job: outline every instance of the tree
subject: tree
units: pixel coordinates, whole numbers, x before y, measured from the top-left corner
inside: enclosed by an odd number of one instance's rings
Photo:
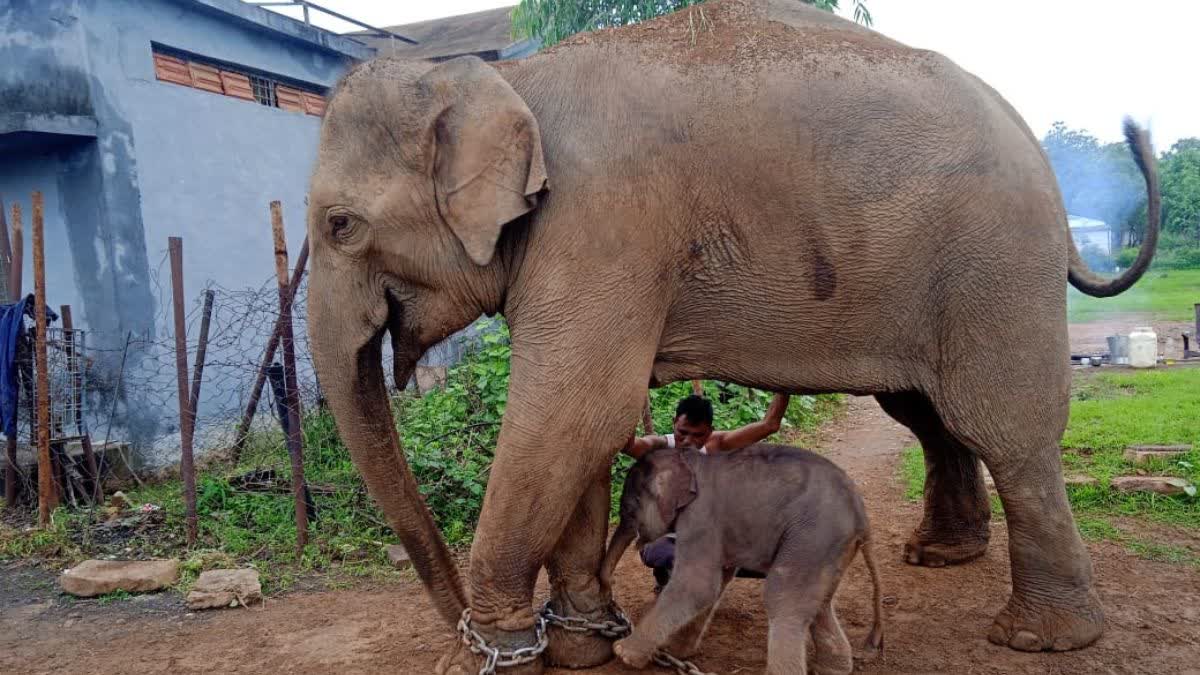
[[[1043,139],[1042,144],[1056,176],[1066,209],[1070,214],[1102,220],[1115,228],[1123,245],[1139,245],[1144,232],[1146,195],[1143,181],[1128,149],[1123,143],[1102,144],[1086,131],[1071,129],[1063,122],[1059,121],[1054,123]]]
[[[1162,227],[1164,233],[1174,235],[1194,241],[1200,240],[1200,138],[1186,138],[1176,142],[1160,159],[1160,186],[1162,197]]]
[[[705,0],[521,0],[511,15],[514,34],[522,38],[540,38],[544,46],[550,46],[576,33],[633,24],[700,3]],[[864,0],[852,0],[854,4],[854,21],[868,26],[872,25],[873,20]],[[828,11],[836,11],[839,7],[839,0],[801,0],[806,3]]]

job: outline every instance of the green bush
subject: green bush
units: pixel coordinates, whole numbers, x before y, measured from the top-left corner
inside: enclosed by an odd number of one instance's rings
[[[1195,238],[1174,234],[1162,233],[1160,237],[1151,268],[1160,269],[1195,269],[1200,268],[1200,244]],[[1137,256],[1139,248],[1135,247],[1124,247],[1114,256],[1115,264],[1125,270],[1132,265]]]

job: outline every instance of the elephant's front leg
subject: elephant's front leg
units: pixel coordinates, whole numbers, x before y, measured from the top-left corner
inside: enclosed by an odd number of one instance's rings
[[[550,561],[586,493],[600,512],[597,485],[601,473],[609,470],[614,452],[626,441],[640,414],[654,346],[632,351],[628,342],[605,340],[602,348],[594,344],[598,331],[587,331],[588,340],[575,343],[571,339],[537,340],[531,349],[514,328],[512,367],[508,401],[471,556],[469,580],[472,629],[490,644],[512,649],[536,645],[535,628],[537,609],[533,607],[533,591],[539,569]],[[600,515],[590,511],[582,517],[585,527],[598,529],[586,541],[565,543],[571,552],[554,558],[555,570],[573,583],[592,584],[598,571],[604,533],[593,522]],[[439,672],[476,674],[482,660],[460,648],[440,665]],[[522,668],[506,670],[506,675],[541,672],[541,659]],[[555,659],[572,660],[565,646],[554,651]],[[590,549],[591,562],[584,561],[584,549]],[[585,591],[577,596],[582,604],[589,595]],[[575,571],[578,566],[591,567],[586,573]]]
[[[598,576],[605,551],[605,541],[610,510],[610,472],[607,466],[601,469],[587,488],[548,563],[548,569],[551,586],[550,610],[558,617],[579,618],[595,623],[617,622],[616,608],[612,601],[611,590],[603,588]],[[551,623],[548,630],[550,643],[546,653],[546,663],[550,665],[573,668],[584,668],[603,664],[612,658],[612,639],[593,631],[586,632],[568,631]]]

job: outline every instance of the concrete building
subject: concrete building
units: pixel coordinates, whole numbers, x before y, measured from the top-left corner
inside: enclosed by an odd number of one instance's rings
[[[1078,248],[1082,249],[1086,246],[1094,246],[1105,255],[1111,254],[1113,249],[1113,230],[1107,223],[1099,220],[1078,216],[1068,215],[1069,228],[1073,239]]]
[[[115,367],[126,334],[157,336],[169,331],[170,289],[166,252],[168,236],[184,237],[186,293],[192,302],[207,282],[227,288],[259,287],[272,276],[272,241],[267,203],[281,199],[293,257],[303,240],[305,197],[326,91],[352,62],[374,53],[364,44],[235,0],[5,0],[0,3],[0,195],[8,210],[14,202],[22,205],[28,251],[32,191],[42,191],[45,203],[47,298],[50,305],[72,304],[76,327],[85,327],[97,363],[96,378]],[[126,420],[132,437],[154,438],[175,426],[172,404],[131,405]],[[24,291],[32,291],[32,256],[25,254]],[[134,373],[148,354],[130,353],[128,373]]]
[[[395,34],[412,27],[422,45],[363,33],[339,35],[238,0],[0,0],[0,196],[7,212],[15,202],[22,206],[25,227],[24,292],[32,291],[32,260],[29,252],[30,192],[41,191],[45,201],[47,297],[49,305],[71,304],[76,327],[85,327],[95,363],[91,369],[93,427],[109,422],[111,392],[96,384],[116,371],[127,335],[135,336],[123,377],[126,392],[116,413],[113,439],[131,439],[149,465],[164,463],[179,456],[172,356],[150,346],[172,334],[167,241],[170,236],[183,236],[186,293],[192,309],[206,284],[234,291],[262,287],[273,278],[269,201],[281,200],[293,260],[303,239],[306,189],[315,153],[325,94],[350,64],[376,55],[376,46],[409,57],[437,60],[468,53],[490,60],[523,56],[536,50],[536,43],[508,38],[508,8],[391,29]],[[234,373],[224,390],[206,374],[199,418],[211,421],[239,405],[245,373]],[[254,326],[263,339],[248,338],[230,344],[245,368],[253,368],[270,326]],[[427,354],[421,365],[441,367],[462,357],[462,341],[452,338]]]

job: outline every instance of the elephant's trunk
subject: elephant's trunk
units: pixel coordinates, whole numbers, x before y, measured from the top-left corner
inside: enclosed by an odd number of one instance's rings
[[[1093,297],[1109,297],[1122,293],[1133,285],[1149,267],[1156,249],[1160,225],[1160,194],[1155,159],[1148,132],[1138,127],[1131,119],[1126,119],[1124,125],[1125,138],[1146,184],[1148,198],[1146,231],[1138,255],[1130,267],[1118,277],[1111,279],[1101,278],[1090,271],[1069,236],[1069,282],[1080,291]]]
[[[631,519],[622,518],[609,543],[606,554],[601,566],[600,577],[601,588],[607,593],[611,591],[612,581],[616,566],[626,550],[636,537],[636,525]]]
[[[315,365],[342,438],[371,495],[402,542],[436,607],[451,627],[455,626],[467,604],[467,598],[453,558],[424,502],[402,449],[389,405],[381,360],[381,334],[356,349],[347,347],[348,340],[341,333],[326,326],[324,330],[312,330]],[[395,357],[398,386],[404,386],[415,366],[415,357],[398,350]],[[319,302],[310,305],[310,321],[320,323]]]

